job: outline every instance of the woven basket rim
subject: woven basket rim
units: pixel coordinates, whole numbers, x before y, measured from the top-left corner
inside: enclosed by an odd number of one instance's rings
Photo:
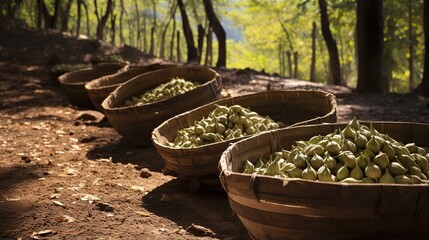
[[[144,65],[130,66],[127,71],[119,72],[113,75],[103,76],[86,83],[85,85],[85,89],[90,92],[95,92],[113,88],[117,87],[125,83],[126,81],[122,82],[118,83],[104,85],[100,86],[96,86],[96,84],[98,84],[102,82],[109,82],[110,79],[124,75],[126,75],[128,72],[138,68],[145,69],[149,69],[154,66],[160,65],[161,66],[173,66],[173,64],[168,64],[152,63],[154,64]],[[158,69],[156,70],[152,70],[145,73],[142,73],[131,78],[127,80],[128,81],[139,76],[140,75],[155,71],[164,70],[162,69]]]
[[[85,73],[91,73],[99,70],[95,67],[97,66],[91,66],[93,67],[89,67],[69,72],[67,72],[63,74],[58,77],[59,82],[63,85],[77,86],[78,85],[85,85],[93,80],[98,79],[98,78],[93,79],[89,79],[85,81],[74,82],[70,82],[66,79],[71,76],[78,75]],[[104,77],[107,76],[113,75],[121,72],[128,68],[128,65],[121,64],[117,64],[105,63],[107,64],[102,64],[98,66],[118,66],[119,68],[114,72],[105,75]]]
[[[178,115],[167,120],[157,127],[152,131],[152,140],[153,144],[160,148],[172,150],[179,150],[185,152],[192,152],[198,150],[202,150],[210,148],[213,146],[218,146],[222,144],[228,144],[244,140],[250,137],[257,136],[265,133],[269,131],[252,135],[235,138],[226,141],[211,143],[191,148],[180,148],[172,147],[159,143],[157,138],[155,132],[158,131],[170,121],[176,118],[189,114],[190,112],[197,111],[200,109],[209,107],[218,103],[238,98],[254,96],[264,94],[276,93],[287,92],[303,92],[307,93],[312,92],[324,94],[328,97],[329,101],[332,105],[332,109],[327,113],[325,115],[304,121],[299,122],[286,127],[287,128],[295,126],[303,125],[307,122],[327,116],[332,114],[336,111],[337,103],[333,94],[326,91],[320,90],[271,90],[267,91],[253,93],[249,93],[233,97],[226,98],[215,101]]]
[[[102,107],[105,112],[113,112],[117,113],[122,112],[133,112],[143,110],[149,106],[153,106],[155,104],[161,104],[174,101],[179,97],[184,97],[192,93],[192,91],[196,90],[211,84],[212,80],[215,80],[221,83],[221,77],[219,73],[212,69],[207,67],[197,66],[179,66],[169,69],[162,69],[149,72],[138,76],[122,84],[111,93],[109,95],[101,104]],[[154,102],[147,103],[137,106],[136,105],[130,106],[111,107],[108,103],[114,98],[114,96],[119,89],[128,82],[142,76],[142,75],[149,76],[156,74],[160,72],[178,69],[185,69],[187,68],[194,68],[199,69],[210,72],[214,75],[214,78],[200,85],[194,89],[190,91],[169,98]]]
[[[329,123],[313,124],[300,126],[296,126],[275,130],[268,131],[257,135],[253,135],[247,138],[233,143],[223,152],[218,165],[219,173],[220,171],[219,177],[223,186],[226,181],[227,183],[228,176],[236,176],[250,179],[253,178],[263,179],[277,181],[281,182],[285,186],[289,184],[297,184],[302,185],[302,183],[311,184],[317,184],[326,185],[337,186],[341,188],[346,187],[367,187],[371,186],[376,187],[398,187],[398,186],[410,188],[428,188],[429,184],[407,184],[385,183],[367,183],[369,184],[357,183],[325,182],[308,180],[299,178],[280,178],[272,176],[253,174],[241,173],[230,170],[227,165],[230,160],[227,160],[227,156],[233,149],[237,147],[236,145],[241,144],[246,141],[256,138],[262,135],[275,134],[279,131],[287,131],[291,129],[310,128],[320,126],[342,126],[348,123],[345,121],[335,123]],[[392,121],[359,121],[359,123],[367,125],[371,123],[378,124],[393,124],[397,125],[401,124],[425,126],[429,128],[429,123],[412,122]],[[229,188],[224,186],[224,189],[227,193]]]

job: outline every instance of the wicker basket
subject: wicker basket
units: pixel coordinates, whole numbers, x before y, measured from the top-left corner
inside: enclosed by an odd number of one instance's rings
[[[90,108],[94,108],[94,106],[90,99],[88,94],[85,89],[85,84],[95,79],[99,78],[103,76],[111,75],[128,69],[128,65],[113,63],[107,63],[105,64],[100,64],[96,66],[66,73],[60,76],[59,79],[60,83],[64,90],[70,102],[74,105],[82,107]]]
[[[214,176],[219,184],[217,166],[222,153],[227,148],[230,143],[240,140],[239,138],[188,149],[182,149],[165,146],[167,141],[173,142],[176,136],[178,130],[191,126],[194,122],[202,119],[215,109],[215,104],[232,106],[231,105],[238,104],[256,112],[262,116],[270,116],[273,120],[282,122],[288,124],[306,124],[328,122],[336,122],[336,103],[335,96],[329,93],[321,91],[268,91],[219,100],[188,112],[177,116],[166,121],[154,130],[152,136],[152,140],[157,150],[163,158],[168,167],[179,174],[185,177],[197,177],[202,179],[203,183]]]
[[[101,104],[106,97],[112,92],[121,84],[137,76],[148,72],[171,67],[173,67],[176,65],[163,64],[155,63],[155,64],[140,66],[131,67],[130,69],[124,72],[120,72],[115,74],[101,77],[91,81],[86,84],[85,88],[92,102],[97,109],[102,112],[103,110]]]
[[[329,183],[297,179],[291,180],[276,178],[268,176],[244,174],[240,173],[245,160],[256,161],[262,154],[269,154],[282,149],[290,149],[296,140],[307,140],[311,137],[318,134],[325,135],[332,132],[339,127],[343,128],[346,124],[322,124],[318,125],[301,126],[270,132],[246,139],[232,145],[223,153],[219,163],[220,179],[228,196],[230,205],[250,234],[255,239],[402,239],[424,239],[427,235],[427,230],[429,226],[429,185],[411,185],[389,184]],[[374,128],[404,143],[414,142],[420,146],[428,147],[429,124],[387,122],[374,122]]]
[[[132,140],[136,143],[143,146],[152,146],[151,137],[151,133],[155,127],[159,125],[164,121],[176,115],[216,100],[220,97],[222,83],[220,75],[215,71],[209,68],[203,67],[182,66],[154,71],[139,76],[123,84],[119,87],[103,101],[102,106],[104,112],[112,126],[124,137]],[[125,101],[148,90],[156,87],[171,80],[173,77],[180,77],[190,81],[195,81],[201,83],[200,86],[188,92],[161,101],[135,106],[122,107]]]

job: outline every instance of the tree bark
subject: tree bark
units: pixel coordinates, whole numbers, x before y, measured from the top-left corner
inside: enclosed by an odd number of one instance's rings
[[[358,76],[357,91],[364,92],[383,93],[388,92],[387,84],[383,82],[382,72],[383,60],[383,21],[382,0],[373,0],[369,1],[363,0],[357,0],[357,34],[358,56],[359,61],[358,64]]]
[[[429,0],[424,0],[423,15],[423,20],[424,42],[424,50],[425,48],[424,55],[423,77],[423,78],[419,86],[416,90],[416,94],[417,93],[424,96],[429,97]]]
[[[77,0],[77,20],[76,35],[74,36],[78,37],[80,34],[80,28],[82,16],[82,0]]]
[[[313,20],[312,27],[312,54],[310,72],[310,82],[316,82],[315,69],[316,71],[316,43],[317,31],[316,24]]]
[[[409,73],[410,71],[409,80],[409,90],[410,92],[415,90],[414,71],[414,36],[412,24],[412,16],[413,18],[412,11],[412,0],[408,0],[408,11],[409,9],[408,15],[409,17],[408,22],[409,42],[409,55],[410,55],[408,60],[409,66]]]
[[[289,78],[292,78],[293,77],[292,64],[292,56],[291,51],[287,50],[289,51],[286,51],[288,63],[289,74]]]
[[[206,54],[205,58],[204,65],[208,66],[212,66],[212,37],[213,33],[212,29],[209,24],[206,39]]]
[[[140,22],[140,14],[139,7],[137,1],[138,0],[134,0],[134,4],[136,13],[136,26],[137,24],[136,30],[137,28],[136,37],[137,37],[136,42],[137,43],[136,46],[138,49],[141,49],[140,41],[141,37]],[[144,48],[144,52],[146,52],[146,48]]]
[[[217,17],[216,17],[211,0],[203,0],[206,15],[218,41],[218,59],[216,65],[216,67],[226,67],[226,33]]]
[[[123,16],[125,12],[126,14],[123,0],[121,0],[120,3],[121,8],[119,20],[119,30],[120,44],[123,45],[124,45],[125,41],[123,33]]]
[[[84,6],[86,15],[86,27],[87,31],[86,33],[89,38],[90,36],[90,32],[89,19],[89,15],[88,8],[85,2],[86,1],[82,1],[82,6]]]
[[[68,25],[70,13],[71,6],[73,2],[73,0],[68,0],[67,5],[66,3],[66,8],[62,11],[61,12],[61,18],[62,16],[61,23],[61,31],[64,32],[68,32]]]
[[[198,46],[197,44],[198,52],[198,63],[200,63],[201,62],[203,47],[205,32],[205,31],[204,27],[200,24],[198,24]]]
[[[337,45],[335,40],[332,35],[331,31],[329,27],[329,20],[327,12],[327,6],[325,0],[318,0],[319,4],[321,16],[321,24],[322,34],[325,40],[326,45],[328,50],[329,56],[330,69],[333,82],[334,85],[341,85],[342,81],[341,76],[341,70],[338,51]]]
[[[174,60],[174,41],[176,30],[176,21],[175,16],[177,8],[176,6],[174,13],[173,22],[173,26],[171,38],[170,45],[170,56],[169,60],[172,61]]]
[[[153,24],[151,28],[150,48],[149,53],[150,51],[150,55],[154,56],[155,54],[155,41],[154,36],[155,38],[155,33],[157,30],[157,16],[156,5],[156,1],[152,0],[152,4],[153,16]]]
[[[176,36],[177,42],[177,62],[179,62],[180,64],[181,60],[181,56],[180,45],[180,31],[177,31],[177,38]]]
[[[183,3],[183,0],[178,0],[178,5],[181,12],[183,30],[186,42],[187,48],[187,62],[197,62],[198,60],[197,50],[194,42],[193,35],[188,18],[185,7]]]
[[[170,14],[166,24],[162,32],[161,38],[160,49],[160,58],[164,58],[165,54],[165,42],[166,35],[169,25],[171,21],[175,16],[175,12],[176,12],[177,5],[175,1],[174,0],[171,6],[170,13]],[[174,34],[174,31],[173,32]]]
[[[294,58],[294,70],[293,77],[294,79],[298,79],[298,53],[296,50],[293,54]]]
[[[97,16],[98,22],[97,27],[96,38],[99,40],[104,40],[104,32],[107,21],[109,17],[112,12],[113,8],[113,0],[108,0],[107,2],[107,6],[104,15],[100,18],[98,14],[97,5],[97,0],[94,0],[95,10],[95,12]]]

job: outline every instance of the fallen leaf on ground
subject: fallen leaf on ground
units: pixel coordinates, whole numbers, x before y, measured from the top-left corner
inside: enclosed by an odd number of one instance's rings
[[[47,230],[43,230],[38,232],[33,232],[31,236],[29,236],[33,239],[40,239],[40,237],[46,236],[48,235],[55,234],[55,231],[48,229]]]
[[[62,207],[66,207],[66,205],[59,201],[53,200],[52,202],[57,205]]]
[[[49,199],[57,199],[62,195],[58,193],[55,193],[50,195]]]
[[[143,192],[145,191],[145,188],[142,186],[138,186],[134,185],[130,187],[131,189],[131,190]]]
[[[148,217],[151,215],[149,212],[145,211],[133,211],[136,213],[141,216]]]
[[[100,198],[95,195],[88,194],[84,194],[82,195],[81,195],[80,199],[83,201],[88,201],[90,203],[94,203],[92,202],[97,201],[101,200]]]
[[[63,216],[60,216],[54,219],[58,222],[65,222],[70,223],[75,221],[76,219],[70,216],[66,215],[61,215]]]

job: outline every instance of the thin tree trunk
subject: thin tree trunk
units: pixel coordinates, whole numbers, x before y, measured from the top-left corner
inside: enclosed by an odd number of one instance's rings
[[[225,67],[226,65],[226,50],[227,52],[226,45],[226,33],[223,27],[217,17],[214,11],[212,1],[210,0],[203,0],[206,15],[218,41],[218,59],[216,65],[216,67]]]
[[[181,58],[180,43],[180,31],[177,31],[177,39],[176,37],[177,41],[177,62],[179,63],[181,62]]]
[[[161,38],[160,49],[160,58],[164,58],[165,54],[165,42],[166,35],[169,25],[171,21],[175,16],[175,14],[177,6],[175,1],[173,0],[170,11],[170,14],[166,24],[162,32]],[[173,32],[174,34],[174,31]]]
[[[198,63],[200,63],[201,62],[203,47],[205,32],[205,31],[204,27],[200,24],[198,24]]]
[[[291,51],[287,50],[289,51],[286,51],[288,63],[289,73],[289,78],[292,78],[293,77],[292,66],[292,56]]]
[[[116,16],[118,15],[114,14],[111,17],[111,41],[114,46],[115,44],[116,28]]]
[[[383,93],[388,91],[387,85],[383,81],[382,75],[383,49],[383,21],[382,0],[373,0],[369,1],[365,0],[357,0],[357,25],[356,27],[357,31],[358,57],[359,61],[358,68],[358,77],[357,90],[363,92]]]
[[[329,27],[329,20],[327,12],[327,8],[326,1],[324,0],[319,0],[319,4],[321,16],[321,24],[322,34],[325,40],[329,55],[330,69],[333,80],[333,84],[336,85],[341,85],[342,81],[341,76],[341,70],[338,51],[337,45],[335,40],[332,35],[331,31]]]
[[[174,41],[176,30],[176,21],[175,16],[177,8],[176,6],[174,13],[173,22],[173,26],[171,38],[170,45],[170,56],[169,60],[172,61],[174,60]]]
[[[136,13],[136,29],[137,29],[136,33],[137,39],[136,38],[137,46],[136,44],[137,49],[141,49],[140,41],[141,37],[140,22],[140,12],[139,7],[137,1],[138,0],[134,0],[134,5]],[[146,52],[146,49],[144,49],[144,52]]]
[[[151,39],[150,48],[150,52],[149,50],[150,55],[154,56],[155,49],[154,48],[155,43],[154,43],[155,27],[156,26],[152,26],[151,29]]]
[[[126,14],[123,0],[120,1],[121,8],[119,22],[119,30],[120,44],[123,45],[125,44],[125,41],[123,33],[123,19],[124,11]]]
[[[212,38],[213,32],[212,34],[212,29],[209,25],[208,28],[208,30],[206,38],[206,50],[205,63],[203,63],[207,66],[212,66]]]
[[[317,29],[316,22],[313,21],[312,26],[312,54],[310,72],[310,82],[316,82],[315,69],[316,71],[316,45]]]
[[[96,15],[98,20],[97,28],[96,37],[98,40],[104,40],[104,32],[107,21],[109,17],[112,12],[113,6],[113,0],[108,0],[107,2],[107,6],[104,15],[100,17],[98,13],[97,6],[97,0],[94,0],[95,12]]]
[[[284,69],[284,64],[283,47],[283,43],[281,40],[279,43],[279,50],[278,48],[279,56],[278,54],[279,60],[279,72],[280,76],[285,76],[283,75]]]
[[[74,36],[78,37],[80,34],[81,17],[82,15],[82,0],[77,0],[77,20],[76,35]]]
[[[409,55],[410,55],[408,60],[409,66],[409,73],[410,71],[409,80],[409,90],[410,92],[415,90],[414,71],[414,36],[412,24],[412,0],[408,0],[408,10],[409,10],[408,14],[409,18],[408,21],[409,41]]]
[[[73,0],[68,0],[66,7],[67,8],[63,11],[62,12],[61,31],[64,32],[68,32],[68,25],[70,13],[71,6],[73,2]]]
[[[293,55],[294,55],[294,72],[293,77],[294,79],[298,79],[298,53],[296,50]]]
[[[423,74],[423,78],[419,86],[416,90],[416,94],[417,93],[424,96],[429,97],[429,0],[424,0],[423,13],[423,20],[424,42],[424,59]]]
[[[90,36],[90,31],[89,16],[88,8],[85,2],[83,0],[82,2],[82,6],[84,6],[86,15],[86,31],[87,29],[86,34],[89,38]]]
[[[181,13],[183,30],[186,42],[187,48],[187,62],[196,62],[198,59],[197,53],[197,49],[196,49],[193,37],[192,29],[191,29],[189,21],[184,4],[183,5],[183,0],[178,0],[178,5]]]

